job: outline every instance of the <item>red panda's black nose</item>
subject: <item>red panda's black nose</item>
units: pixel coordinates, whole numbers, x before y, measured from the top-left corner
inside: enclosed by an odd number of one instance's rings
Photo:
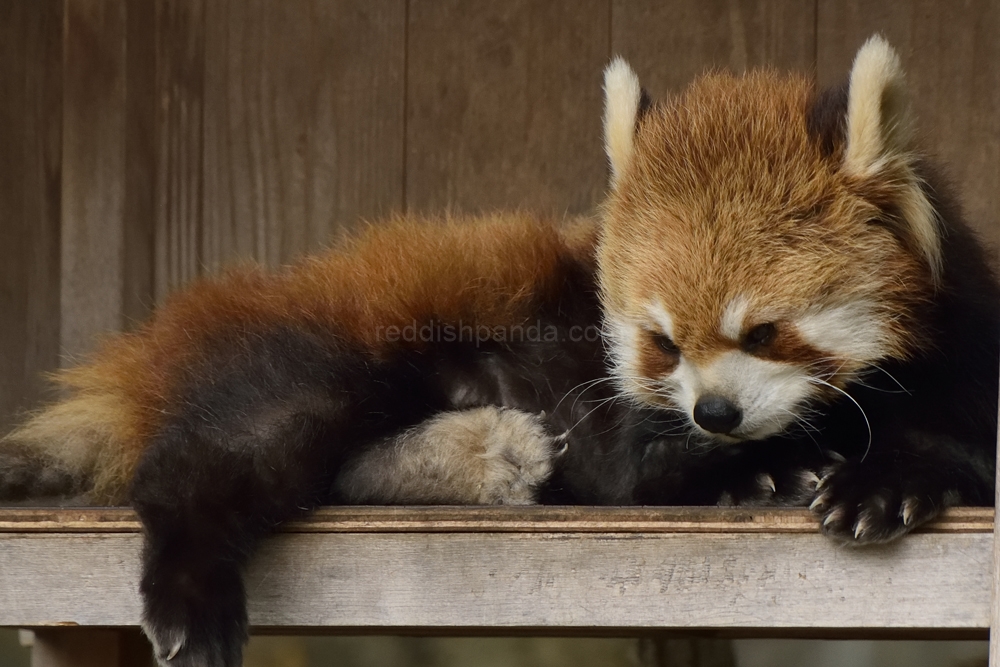
[[[742,419],[742,412],[730,401],[720,396],[714,395],[708,395],[700,397],[694,408],[693,414],[694,420],[700,427],[712,433],[723,434],[729,433],[739,425]]]

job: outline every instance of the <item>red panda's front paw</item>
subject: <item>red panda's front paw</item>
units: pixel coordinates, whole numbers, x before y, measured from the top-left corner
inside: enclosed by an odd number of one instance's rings
[[[868,465],[859,461],[848,461],[823,477],[817,486],[817,494],[809,508],[819,517],[821,531],[828,536],[848,544],[858,545],[889,542],[905,534],[935,516],[946,507],[957,503],[957,493],[942,491],[922,476],[902,477],[887,470],[880,475],[877,464]]]

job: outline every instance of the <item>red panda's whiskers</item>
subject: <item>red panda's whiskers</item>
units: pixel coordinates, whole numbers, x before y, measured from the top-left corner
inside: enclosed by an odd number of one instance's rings
[[[859,410],[865,420],[869,436],[869,440],[864,455],[860,458],[863,463],[871,447],[873,435],[870,422],[867,415],[864,410],[855,398],[853,398],[850,394],[830,383],[816,378],[809,378],[809,381],[818,384],[828,387],[848,398]]]
[[[880,366],[876,364],[870,364],[867,370],[859,376],[859,380],[867,374],[871,374],[870,371],[876,371],[885,375],[895,383],[899,388],[899,392],[873,387],[858,381],[858,384],[877,391],[881,391],[885,393],[904,393],[908,395],[912,395],[912,392],[905,387],[897,378]]]
[[[566,392],[562,398],[558,402],[551,412],[555,413],[564,401],[571,395],[580,390],[570,408],[571,412],[575,406],[578,399],[587,391],[605,382],[609,382],[615,379],[609,376],[583,382],[575,386]]]
[[[611,404],[618,399],[618,395],[613,395],[610,397],[602,400],[582,417],[573,424],[570,428],[566,430],[564,434],[569,434],[578,426],[583,422],[594,412],[604,406]]]

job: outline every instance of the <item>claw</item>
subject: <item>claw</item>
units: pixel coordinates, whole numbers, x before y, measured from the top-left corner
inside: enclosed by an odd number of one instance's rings
[[[827,474],[820,478],[816,484],[816,490],[818,491],[825,487],[831,477],[831,474]]]
[[[827,454],[830,458],[839,463],[842,463],[846,461],[845,457],[836,451],[828,450]]]
[[[822,526],[827,527],[833,523],[840,520],[843,514],[843,510],[838,507],[829,513],[824,520]]]
[[[770,489],[771,493],[776,493],[776,486],[774,481],[770,474],[762,473],[757,476],[757,481],[759,485],[762,489]]]
[[[804,484],[814,489],[818,489],[821,479],[814,471],[806,470],[801,473],[801,479]]]
[[[166,661],[171,661],[179,652],[183,645],[183,641],[179,641],[174,644],[170,651],[165,658]]]
[[[854,535],[855,539],[859,539],[868,532],[874,520],[871,514],[866,510],[860,514],[854,526]]]
[[[901,508],[900,515],[902,518],[904,525],[909,526],[913,521],[917,503],[916,499],[908,496],[903,502]]]
[[[811,511],[817,511],[827,503],[828,499],[828,494],[823,493],[819,495],[813,500],[808,509]]]

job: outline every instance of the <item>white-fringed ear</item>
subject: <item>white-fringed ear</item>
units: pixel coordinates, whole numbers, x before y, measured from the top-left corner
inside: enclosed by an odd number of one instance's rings
[[[913,125],[903,72],[898,55],[883,37],[874,34],[856,54],[850,77],[846,125],[847,133],[843,167],[846,173],[861,178],[888,178],[902,185],[897,204],[907,234],[928,263],[935,283],[939,280],[941,268],[941,246],[939,225],[936,213],[913,170]]]
[[[858,50],[850,76],[847,124],[847,144],[844,167],[851,174],[861,176],[876,175],[887,160],[893,160],[899,153],[908,151],[911,138],[911,121],[905,86],[905,81],[898,55],[880,35],[874,35]]]
[[[642,92],[636,75],[623,58],[616,56],[605,70],[604,77],[605,106],[604,127],[605,149],[610,162],[612,188],[617,187],[618,180],[630,161],[634,150],[634,137]]]

